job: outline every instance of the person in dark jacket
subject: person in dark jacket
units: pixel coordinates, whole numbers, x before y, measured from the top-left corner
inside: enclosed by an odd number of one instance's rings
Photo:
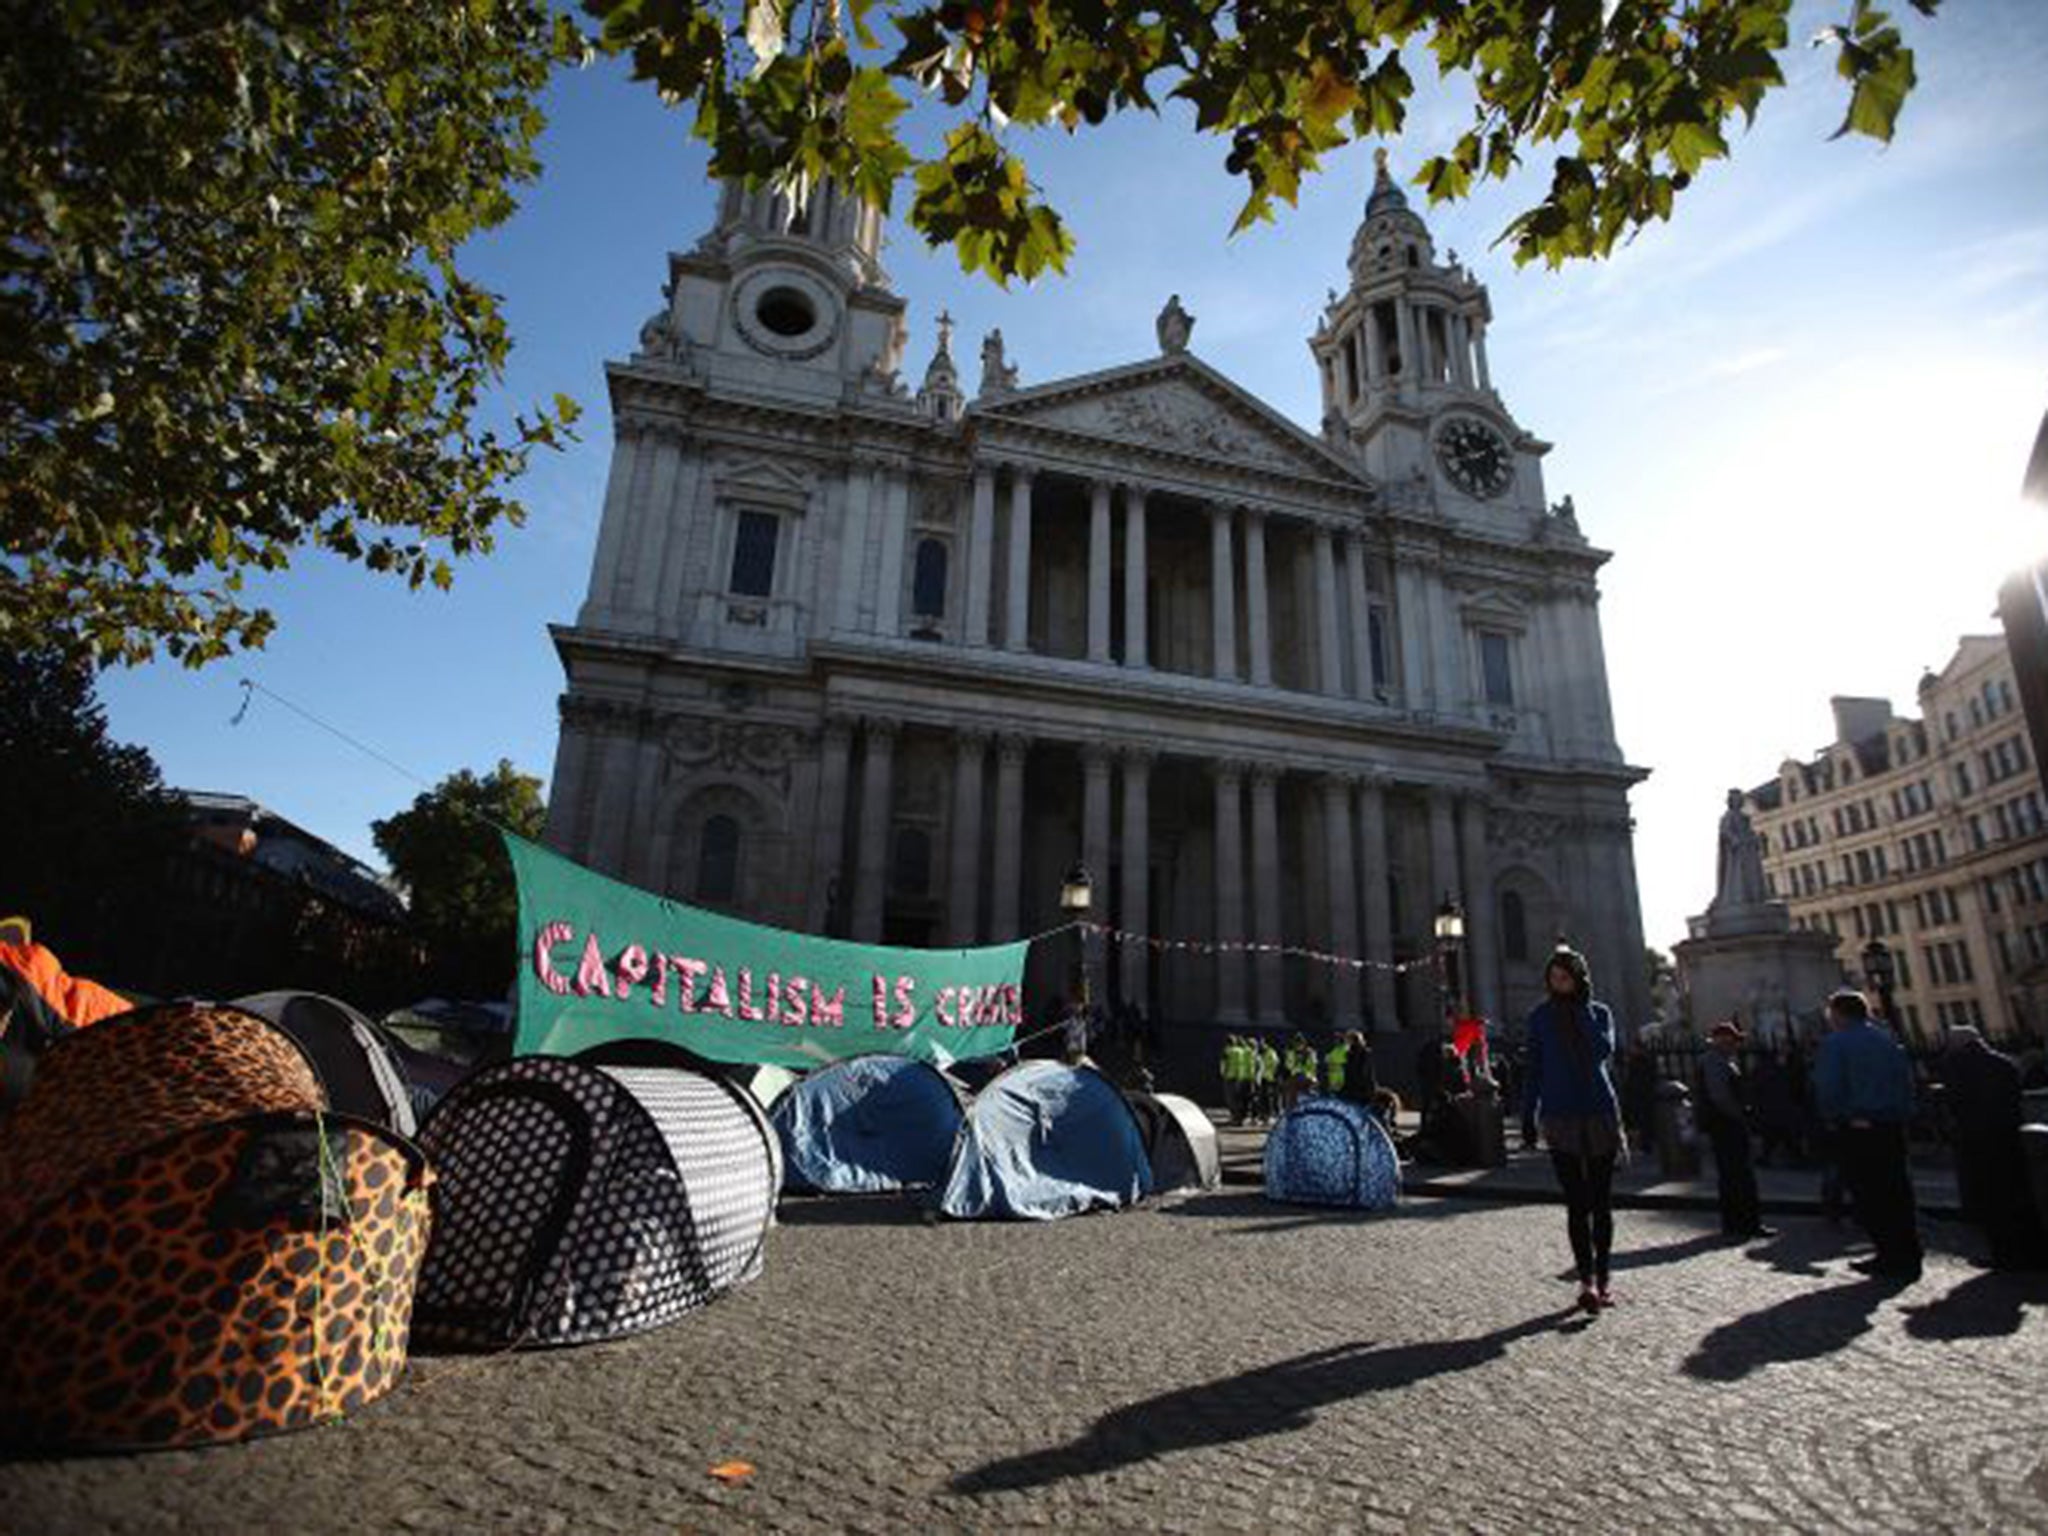
[[[1855,989],[1842,989],[1831,996],[1827,1007],[1832,1031],[1822,1044],[1814,1074],[1816,1100],[1822,1116],[1831,1128],[1843,1183],[1848,1189],[1855,1214],[1872,1239],[1876,1255],[1851,1266],[1864,1274],[1901,1283],[1916,1282],[1922,1275],[1923,1251],[1918,1233],[1915,1196],[1908,1163],[1907,1127],[1914,1109],[1914,1078],[1911,1063],[1891,1032],[1871,1019],[1866,997]]]
[[[1959,1027],[1948,1030],[1942,1073],[1945,1093],[1951,1113],[1959,1196],[1965,1218],[1984,1230],[1995,1268],[2025,1267],[2041,1262],[2042,1234],[2034,1211],[2020,1133],[2022,1118],[2021,1073],[2013,1059],[1990,1047],[1974,1028]]]
[[[1722,1235],[1738,1241],[1777,1235],[1761,1223],[1759,1191],[1752,1161],[1744,1076],[1738,1056],[1745,1036],[1739,1024],[1732,1020],[1717,1021],[1708,1032],[1708,1052],[1701,1064],[1702,1115],[1714,1154]]]
[[[1522,1128],[1525,1144],[1534,1142],[1539,1127],[1566,1202],[1568,1236],[1580,1285],[1579,1306],[1588,1312],[1611,1305],[1609,1278],[1613,1232],[1612,1178],[1622,1147],[1618,1100],[1609,1070],[1616,1046],[1615,1024],[1607,1006],[1591,999],[1590,970],[1583,955],[1562,945],[1552,955],[1545,969],[1546,1000],[1529,1014],[1525,1027],[1526,1049]]]

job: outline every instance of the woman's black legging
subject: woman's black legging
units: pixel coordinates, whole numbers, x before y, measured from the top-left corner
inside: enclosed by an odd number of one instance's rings
[[[1565,1197],[1570,1242],[1580,1284],[1604,1286],[1608,1283],[1613,1232],[1612,1189],[1615,1155],[1584,1156],[1552,1150],[1552,1162]]]

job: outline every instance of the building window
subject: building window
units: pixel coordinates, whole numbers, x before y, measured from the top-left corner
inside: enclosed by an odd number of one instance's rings
[[[1503,895],[1501,902],[1501,922],[1503,950],[1506,958],[1512,961],[1526,961],[1529,957],[1525,906],[1519,893],[1510,891]]]
[[[740,831],[738,823],[728,815],[714,815],[705,822],[701,830],[695,896],[698,901],[706,903],[730,903],[737,898]]]
[[[898,830],[894,842],[890,885],[895,892],[908,896],[924,896],[930,894],[931,840],[925,829],[914,827],[905,827]]]
[[[729,590],[733,595],[765,599],[772,595],[780,521],[774,514],[755,511],[743,511],[738,516],[730,576]]]
[[[917,544],[913,580],[913,608],[916,618],[937,620],[944,617],[948,574],[949,552],[946,542],[935,538],[924,538]]]
[[[1490,706],[1510,707],[1514,704],[1508,637],[1501,633],[1481,632],[1480,643],[1485,699]]]
[[[1377,691],[1386,689],[1388,680],[1387,649],[1384,611],[1379,606],[1371,606],[1368,615],[1368,637],[1372,687]]]

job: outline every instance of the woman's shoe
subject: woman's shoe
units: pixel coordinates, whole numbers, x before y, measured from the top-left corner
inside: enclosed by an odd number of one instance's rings
[[[1581,1311],[1591,1314],[1597,1311],[1601,1304],[1599,1294],[1589,1285],[1582,1285],[1577,1302],[1577,1308]]]
[[[1615,1304],[1610,1288],[1603,1284],[1598,1288],[1596,1297],[1597,1307],[1603,1310],[1610,1308]]]

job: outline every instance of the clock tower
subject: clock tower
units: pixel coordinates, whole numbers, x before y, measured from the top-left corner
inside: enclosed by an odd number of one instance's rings
[[[1540,459],[1550,446],[1518,427],[1491,384],[1485,332],[1492,315],[1486,289],[1451,255],[1439,262],[1429,230],[1390,175],[1384,148],[1378,152],[1375,182],[1349,256],[1349,290],[1334,294],[1309,345],[1319,367],[1325,440],[1355,457],[1372,477],[1395,493],[1424,491],[1423,501],[1461,522],[1506,531],[1545,511]]]

